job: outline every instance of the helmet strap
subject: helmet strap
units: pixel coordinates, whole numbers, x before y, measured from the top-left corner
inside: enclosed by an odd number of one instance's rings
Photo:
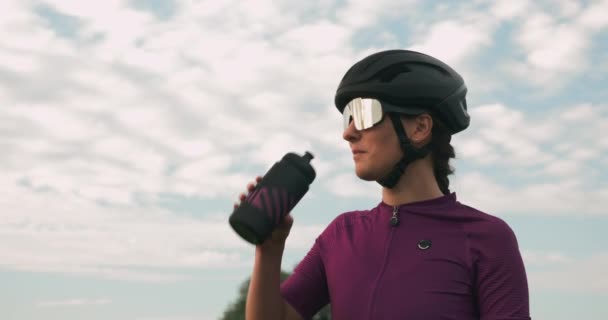
[[[388,174],[376,181],[382,186],[388,188],[392,188],[396,185],[406,169],[408,165],[416,160],[423,158],[431,151],[425,146],[418,148],[412,145],[403,127],[399,114],[392,113],[388,113],[398,137],[404,155]]]

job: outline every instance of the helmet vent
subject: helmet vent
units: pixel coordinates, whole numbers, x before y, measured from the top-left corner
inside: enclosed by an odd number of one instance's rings
[[[412,71],[411,67],[410,69],[406,64],[399,64],[397,65],[392,65],[380,71],[376,76],[380,82],[384,82],[385,83],[393,81],[396,77],[404,73],[408,73]]]

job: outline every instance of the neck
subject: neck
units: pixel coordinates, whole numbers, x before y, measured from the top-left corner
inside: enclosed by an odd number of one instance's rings
[[[393,206],[415,202],[423,201],[438,198],[443,195],[436,181],[433,171],[432,163],[428,156],[408,165],[404,173],[397,184],[392,188],[383,188],[382,193],[382,199],[384,203]]]

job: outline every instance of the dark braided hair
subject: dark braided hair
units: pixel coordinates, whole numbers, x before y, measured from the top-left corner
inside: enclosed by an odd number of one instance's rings
[[[445,125],[440,121],[434,117],[433,118],[432,138],[429,147],[433,163],[434,175],[438,185],[443,194],[450,194],[448,176],[454,173],[454,168],[450,166],[449,162],[451,158],[455,158],[455,151],[452,145],[450,144],[451,140],[451,135]]]
[[[450,159],[455,158],[455,151],[451,143],[451,139],[452,135],[444,123],[435,116],[431,115],[433,122],[433,127],[431,132],[432,136],[431,140],[427,146],[430,152],[433,164],[435,179],[442,193],[446,195],[450,193],[448,176],[455,172],[454,168],[449,164]],[[402,115],[402,118],[412,120],[416,118],[416,115]]]

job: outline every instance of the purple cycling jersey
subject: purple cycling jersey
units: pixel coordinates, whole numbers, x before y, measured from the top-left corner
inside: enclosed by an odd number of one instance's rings
[[[527,277],[516,238],[511,228],[501,219],[461,204],[453,193],[439,198],[392,207],[382,202],[371,210],[347,212],[337,217],[316,240],[311,250],[281,287],[282,297],[305,319],[309,319],[325,305],[331,303],[332,319],[337,320],[371,319],[448,320],[517,320],[530,319]],[[389,223],[394,215],[400,221],[395,227]]]

